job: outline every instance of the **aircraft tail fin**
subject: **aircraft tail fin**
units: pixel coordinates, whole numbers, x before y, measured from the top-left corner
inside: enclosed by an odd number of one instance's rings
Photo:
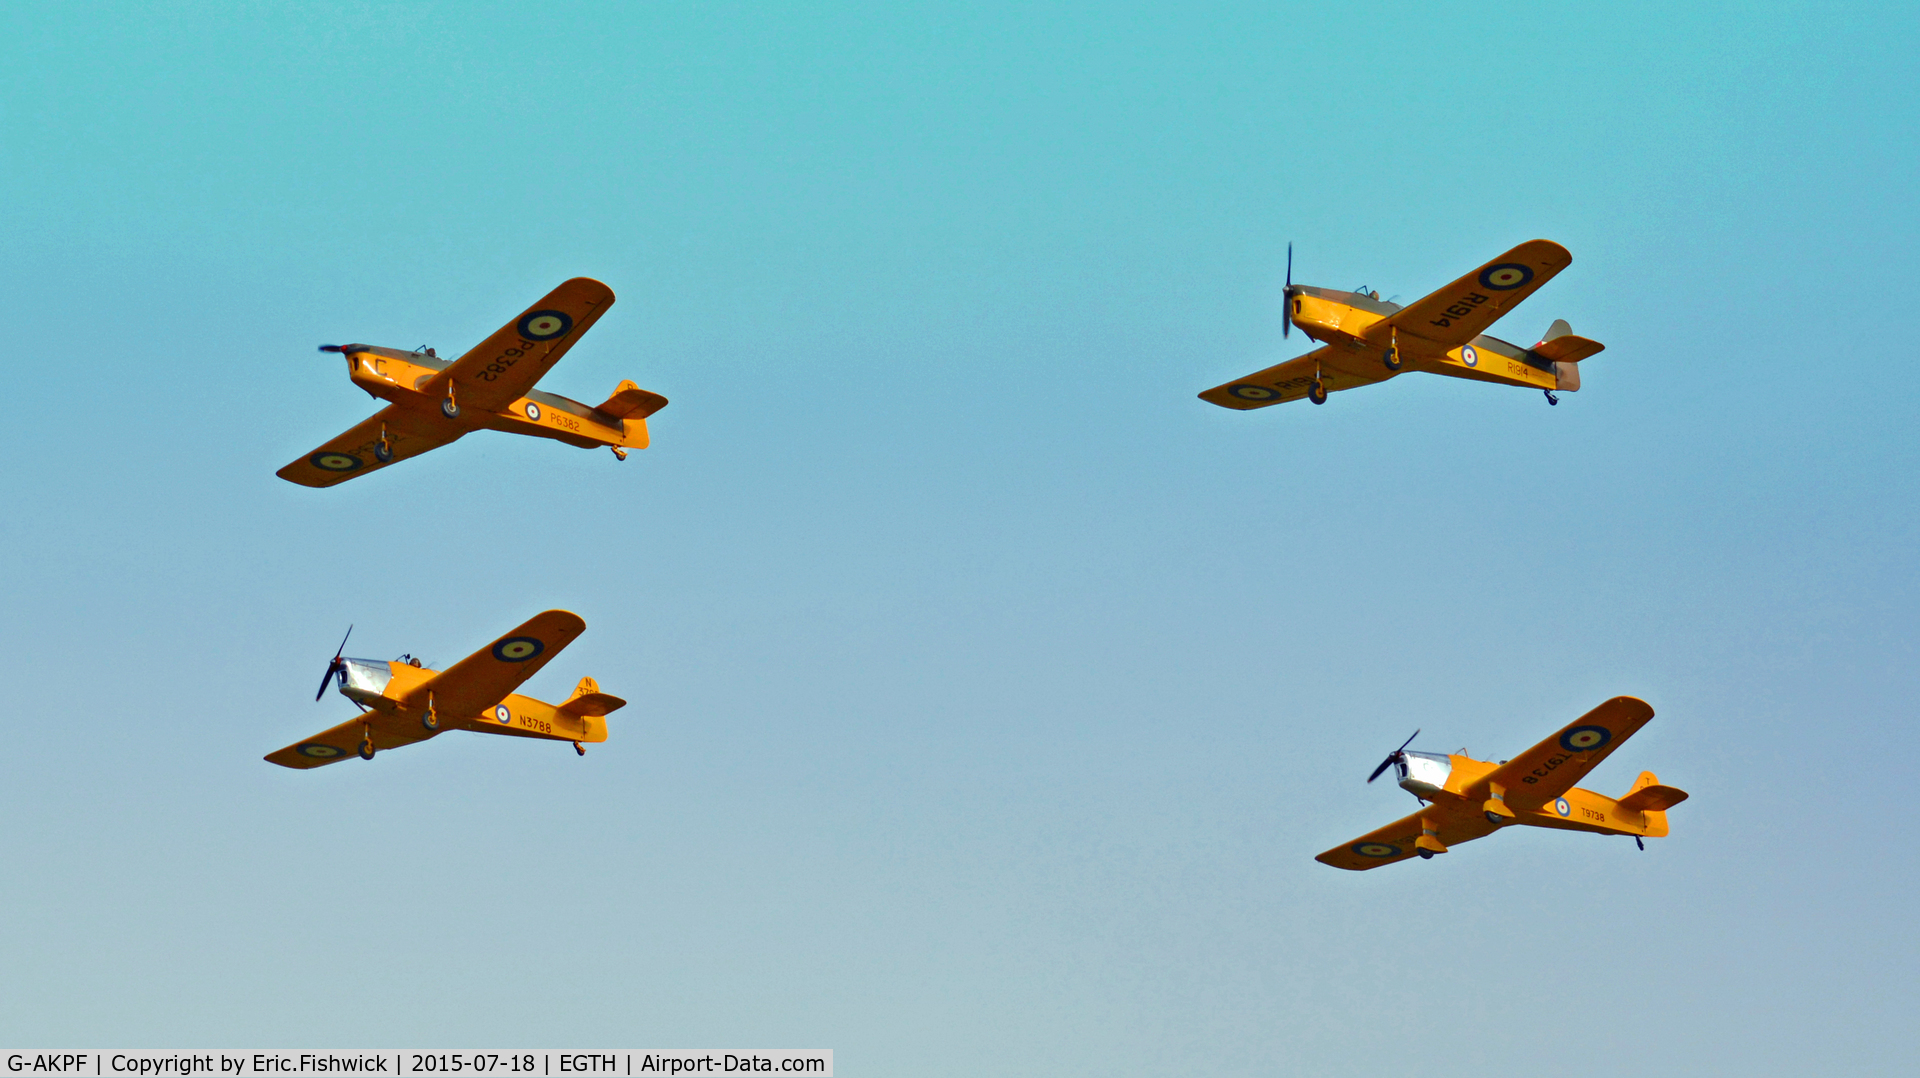
[[[1660,784],[1652,772],[1643,772],[1632,791],[1618,802],[1621,807],[1633,811],[1663,811],[1687,799],[1689,795],[1684,791]]]
[[[604,716],[626,705],[626,700],[600,692],[597,683],[590,677],[583,677],[571,696],[557,710],[579,716]]]
[[[643,419],[664,407],[669,403],[666,397],[640,388],[631,380],[623,380],[610,397],[595,409],[606,415],[618,419]]]
[[[1542,339],[1528,350],[1535,356],[1552,364],[1556,379],[1556,390],[1569,392],[1579,390],[1581,382],[1578,362],[1605,349],[1600,342],[1572,334],[1570,324],[1563,319],[1555,319]]]

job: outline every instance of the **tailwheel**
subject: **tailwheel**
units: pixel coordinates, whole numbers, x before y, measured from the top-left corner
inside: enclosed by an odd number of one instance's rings
[[[584,756],[586,751],[583,744],[577,741],[572,743],[578,756]]]
[[[1310,383],[1307,396],[1312,403],[1319,405],[1326,403],[1328,392],[1321,380],[1315,379]]]
[[[617,459],[621,461],[625,461],[628,455],[626,451],[620,447],[616,446],[608,446]]]
[[[1559,402],[1557,397],[1552,390],[1543,390],[1544,394],[1548,404],[1556,407]]]
[[[358,754],[364,760],[370,761],[374,758],[375,750],[373,743],[369,737],[362,740],[358,748]]]

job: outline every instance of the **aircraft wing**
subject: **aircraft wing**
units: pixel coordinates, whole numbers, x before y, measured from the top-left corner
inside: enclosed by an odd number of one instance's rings
[[[464,435],[467,430],[434,414],[391,405],[277,472],[282,479],[311,487],[328,487],[449,443]],[[392,454],[388,461],[380,461],[375,452],[384,429]]]
[[[370,711],[264,757],[267,762],[295,769],[311,769],[357,756],[362,737],[371,736],[378,752],[423,740],[435,735],[410,716],[401,716],[377,710]]]
[[[1314,859],[1337,868],[1361,871],[1403,860],[1416,855],[1415,843],[1421,834],[1423,818],[1438,822],[1438,839],[1449,847],[1481,837],[1492,832],[1494,825],[1485,822],[1477,812],[1469,816],[1441,812],[1430,806],[1347,843],[1324,852]]]
[[[1394,375],[1378,362],[1362,363],[1332,347],[1324,346],[1304,355],[1199,393],[1199,399],[1230,409],[1249,410],[1304,398],[1317,370],[1327,391],[1332,392],[1380,381]]]
[[[411,690],[402,702],[408,709],[423,709],[431,692],[436,712],[455,718],[473,715],[491,707],[509,695],[584,631],[585,621],[571,612],[551,609],[533,617],[500,638]]]
[[[1533,810],[1560,796],[1655,715],[1650,706],[1636,698],[1623,696],[1610,699],[1492,772],[1484,781],[1504,786],[1506,804],[1517,811]]]
[[[457,405],[499,410],[527,393],[613,303],[616,296],[604,283],[588,278],[576,278],[566,281],[420,387],[424,393],[444,397],[451,383]]]
[[[1570,252],[1555,242],[1539,239],[1523,243],[1452,283],[1399,310],[1368,333],[1371,339],[1386,333],[1389,326],[1401,336],[1421,338],[1449,349],[1467,344],[1572,262]]]

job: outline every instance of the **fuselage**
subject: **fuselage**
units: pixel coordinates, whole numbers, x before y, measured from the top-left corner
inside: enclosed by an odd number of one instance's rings
[[[420,723],[408,723],[409,740],[422,740],[450,729],[573,742],[602,742],[608,739],[606,716],[568,713],[541,700],[511,693],[486,710],[471,714],[437,714],[437,729],[429,730]],[[438,671],[400,661],[343,658],[338,685],[341,694],[366,707],[402,717],[425,717],[425,702],[406,702],[437,675]]]
[[[1408,334],[1395,339],[1384,322],[1402,306],[1375,298],[1370,294],[1294,284],[1288,318],[1312,339],[1351,355],[1351,361],[1371,371],[1379,366],[1382,354],[1391,346],[1396,346],[1408,369],[1426,369],[1459,377],[1543,389],[1568,388],[1556,374],[1553,361],[1534,355],[1530,350],[1488,335],[1479,335],[1466,345],[1445,349]]]
[[[554,439],[586,449],[609,445],[625,448],[644,448],[649,444],[645,418],[626,419],[609,416],[588,405],[545,391],[531,390],[500,410],[461,407],[459,416],[448,421],[474,429],[487,429]],[[343,349],[353,383],[373,396],[400,406],[444,419],[443,394],[423,392],[422,387],[451,362],[434,356],[375,346],[353,345]]]
[[[1624,807],[1615,799],[1577,786],[1539,805],[1531,803],[1539,799],[1514,796],[1516,789],[1500,787],[1489,780],[1500,765],[1462,755],[1407,752],[1398,764],[1400,786],[1430,806],[1431,812],[1468,819],[1502,817],[1502,822],[1607,834],[1660,837],[1669,833],[1665,811],[1640,811]]]

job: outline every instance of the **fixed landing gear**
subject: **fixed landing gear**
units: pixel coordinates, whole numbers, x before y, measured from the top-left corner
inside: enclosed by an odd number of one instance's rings
[[[584,756],[586,751],[583,744],[577,741],[572,743],[577,755]]]
[[[1316,378],[1309,385],[1307,396],[1314,405],[1321,405],[1325,403],[1328,397],[1328,392],[1323,382]]]
[[[1559,402],[1557,397],[1552,390],[1544,390],[1543,392],[1548,404],[1551,406],[1557,405]]]
[[[1397,372],[1403,368],[1403,362],[1399,356],[1397,348],[1397,330],[1393,335],[1383,357],[1383,363],[1388,370]]]
[[[373,743],[370,738],[363,738],[358,747],[358,755],[364,760],[370,761],[374,758],[375,750]]]
[[[608,446],[617,459],[624,462],[627,458],[627,452],[623,449],[617,446]]]
[[[1415,852],[1423,859],[1430,859],[1434,856],[1434,852],[1426,849],[1419,849]]]
[[[431,694],[429,694],[428,707],[421,720],[424,728],[431,732],[438,732],[440,725]]]
[[[451,384],[449,384],[447,397],[440,403],[440,409],[445,417],[455,420],[460,414],[460,409],[456,401]]]

